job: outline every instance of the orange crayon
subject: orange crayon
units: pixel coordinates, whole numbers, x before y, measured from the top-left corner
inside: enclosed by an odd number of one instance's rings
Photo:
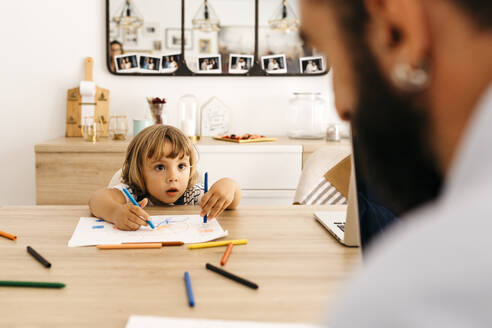
[[[102,250],[119,249],[153,249],[162,248],[162,243],[136,243],[130,244],[116,244],[98,245],[96,246],[97,248]]]
[[[221,261],[221,265],[224,266],[226,263],[232,250],[233,244],[234,243],[229,243],[229,244],[223,256]]]
[[[162,246],[180,246],[184,245],[184,242],[180,241],[171,241],[169,242],[162,242]]]
[[[162,241],[164,242],[151,242],[152,244],[155,243],[161,243],[163,247],[164,246],[180,246],[184,245],[184,242],[180,241],[170,241],[166,242]],[[128,243],[122,243],[125,244],[149,244],[149,242],[130,242]]]
[[[17,236],[10,234],[6,232],[4,232],[0,230],[0,236],[10,239],[15,241],[17,238]]]

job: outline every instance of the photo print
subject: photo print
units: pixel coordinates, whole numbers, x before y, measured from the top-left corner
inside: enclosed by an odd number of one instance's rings
[[[161,57],[161,70],[159,70],[163,73],[170,73],[174,72],[179,68],[179,64],[181,60],[181,54],[179,53],[169,53],[167,54],[162,54]]]
[[[254,56],[250,55],[232,54],[230,54],[229,61],[229,73],[239,74],[243,73],[247,73],[253,65],[254,60]]]
[[[140,72],[147,73],[158,73],[160,70],[160,61],[161,61],[160,57],[153,56],[147,55],[140,55],[139,58],[139,66]]]
[[[138,71],[138,55],[136,54],[123,54],[125,55],[121,55],[115,56],[115,67],[117,72],[125,72],[125,73]]]
[[[284,54],[280,54],[282,55],[275,55],[263,56],[262,59],[262,67],[267,73],[272,74],[278,74],[287,73],[286,59]]]
[[[217,55],[199,56],[198,59],[198,72],[201,73],[220,73],[222,72],[221,65],[221,57],[218,53]]]
[[[300,65],[300,72],[303,74],[312,74],[321,73],[325,71],[324,62],[323,57],[319,56],[315,56],[317,57],[303,57],[299,59]]]

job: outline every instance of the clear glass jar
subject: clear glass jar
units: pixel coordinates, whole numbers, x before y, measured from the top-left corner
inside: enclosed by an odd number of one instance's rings
[[[326,101],[322,98],[320,93],[303,92],[293,93],[293,96],[289,102],[288,127],[287,134],[289,138],[308,139],[321,139],[325,137],[328,123],[328,106]]]
[[[187,136],[191,138],[189,139],[195,140],[199,139],[199,121],[200,123],[199,115],[199,111],[198,100],[194,95],[188,94],[181,97],[178,101],[179,123],[179,127],[183,132]]]

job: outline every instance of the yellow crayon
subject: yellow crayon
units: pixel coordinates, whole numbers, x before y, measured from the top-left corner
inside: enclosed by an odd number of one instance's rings
[[[238,240],[230,240],[211,242],[192,244],[191,244],[187,247],[190,249],[195,249],[213,247],[223,246],[227,246],[231,243],[234,245],[243,245],[248,243],[248,239],[242,239]]]

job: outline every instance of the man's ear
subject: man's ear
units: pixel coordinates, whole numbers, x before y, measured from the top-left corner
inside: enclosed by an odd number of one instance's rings
[[[430,31],[428,21],[425,13],[423,1],[429,0],[364,0],[367,9],[370,17],[370,22],[369,41],[382,63],[387,69],[391,69],[390,66],[400,63],[404,63],[417,68],[427,60],[430,50]]]

